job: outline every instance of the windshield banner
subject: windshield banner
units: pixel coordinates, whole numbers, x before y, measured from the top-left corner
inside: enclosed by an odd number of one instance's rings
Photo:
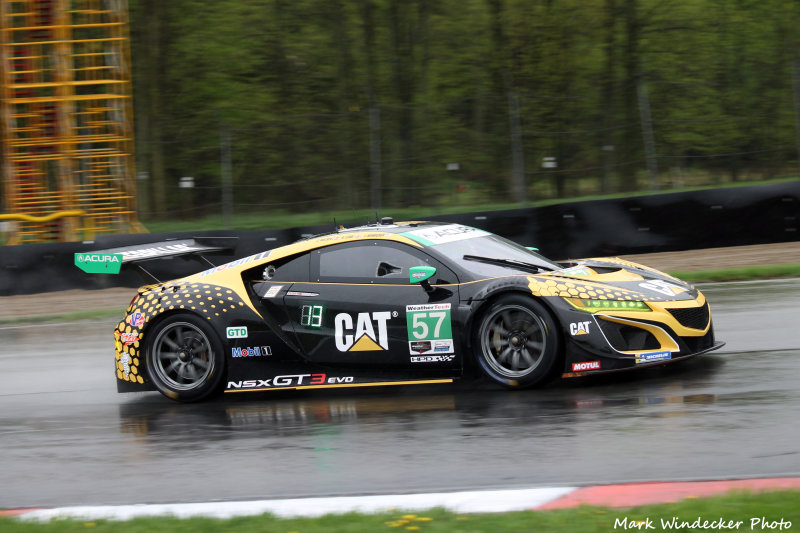
[[[407,232],[400,234],[426,246],[431,246],[441,244],[489,235],[486,231],[458,224],[447,225],[421,229]]]

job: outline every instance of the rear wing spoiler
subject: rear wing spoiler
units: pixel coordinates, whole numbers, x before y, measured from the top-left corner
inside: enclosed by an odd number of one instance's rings
[[[76,266],[87,273],[112,274],[118,274],[122,266],[132,265],[148,278],[160,282],[155,276],[144,268],[141,263],[151,260],[190,255],[195,256],[212,267],[218,266],[205,257],[203,253],[210,253],[231,252],[235,250],[238,237],[193,237],[195,238],[164,241],[88,252],[79,252],[74,254],[74,261]]]

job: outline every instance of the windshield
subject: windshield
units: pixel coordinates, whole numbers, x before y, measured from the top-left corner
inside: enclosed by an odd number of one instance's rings
[[[484,258],[515,261],[537,266],[547,271],[558,270],[561,266],[526,248],[504,238],[491,234],[486,234],[482,236],[434,245],[434,249],[464,269],[479,275],[488,277],[508,275],[510,272],[531,273],[529,268],[516,268],[510,265],[501,265],[473,259],[465,259],[464,256],[475,256]]]

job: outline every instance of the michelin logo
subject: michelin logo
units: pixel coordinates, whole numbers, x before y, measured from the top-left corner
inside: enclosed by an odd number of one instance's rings
[[[636,354],[635,361],[637,364],[653,362],[658,361],[671,359],[671,352],[667,351],[661,351],[663,352],[658,352],[642,353]]]

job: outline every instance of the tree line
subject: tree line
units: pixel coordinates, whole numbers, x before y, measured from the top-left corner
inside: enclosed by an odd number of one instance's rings
[[[232,204],[236,210],[304,210],[440,204],[463,200],[503,202],[527,201],[585,193],[649,190],[700,180],[725,181],[766,178],[797,170],[800,91],[800,4],[792,0],[246,0],[129,0],[136,136],[136,158],[143,215],[167,216],[187,205],[198,213],[219,204],[226,190],[232,191]],[[186,175],[195,178],[191,201],[177,183]]]

